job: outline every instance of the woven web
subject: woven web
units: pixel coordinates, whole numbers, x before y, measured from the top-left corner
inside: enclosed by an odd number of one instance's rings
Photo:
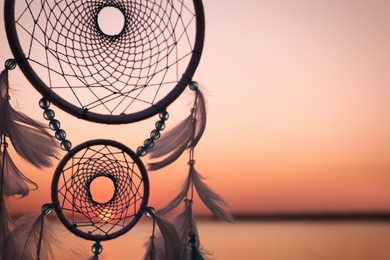
[[[15,18],[19,40],[32,68],[48,87],[61,97],[77,107],[101,114],[117,115],[142,111],[165,97],[177,84],[189,63],[195,39],[196,23],[194,8],[192,0],[110,0],[106,1],[88,0],[21,0],[16,3]],[[122,30],[113,36],[102,31],[103,25],[98,19],[101,10],[108,7],[115,8],[123,15],[124,23]]]
[[[72,225],[89,236],[103,235],[108,237],[111,233],[116,232],[125,227],[130,223],[138,212],[143,198],[143,179],[136,163],[132,160],[130,156],[119,149],[111,146],[103,145],[94,145],[86,148],[80,151],[73,156],[62,169],[58,184],[58,195],[59,203],[63,213]],[[91,193],[90,187],[94,180],[100,177],[105,177],[111,179],[115,188],[112,198],[106,202],[100,202],[96,201]],[[100,192],[106,192],[102,186]]]

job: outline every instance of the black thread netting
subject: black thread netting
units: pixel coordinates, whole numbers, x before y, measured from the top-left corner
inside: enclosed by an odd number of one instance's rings
[[[85,0],[65,0],[61,1],[49,0],[27,0],[17,11],[16,19],[17,29],[22,47],[34,70],[50,89],[75,106],[99,113],[117,115],[141,110],[150,106],[166,95],[178,82],[187,65],[193,50],[195,30],[195,15],[192,0],[156,0],[152,1],[136,0],[111,0],[107,1]],[[102,32],[97,19],[99,11],[108,6],[119,9],[126,19],[121,32],[115,35],[108,35]]]
[[[89,147],[77,153],[68,163],[61,173],[58,185],[59,202],[64,213],[70,222],[85,232],[89,232],[92,234],[108,234],[119,229],[129,223],[137,213],[143,197],[142,177],[137,166],[127,154],[115,148],[104,145],[100,147]],[[112,198],[108,201],[103,203],[95,201],[90,191],[90,185],[97,177],[106,177],[111,179],[114,184],[115,190]]]

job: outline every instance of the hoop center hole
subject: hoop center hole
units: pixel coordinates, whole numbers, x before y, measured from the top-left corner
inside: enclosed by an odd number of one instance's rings
[[[108,6],[101,9],[98,14],[97,21],[100,30],[105,34],[109,36],[114,36],[119,35],[122,31],[125,25],[125,17],[122,11],[119,9],[115,7],[111,6]]]
[[[108,202],[114,197],[115,193],[115,186],[113,180],[107,177],[103,176],[99,176],[94,179],[90,184],[90,192],[92,200],[98,203],[99,203],[103,204]]]

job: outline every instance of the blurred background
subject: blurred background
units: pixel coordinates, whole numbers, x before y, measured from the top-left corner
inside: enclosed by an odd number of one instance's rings
[[[249,0],[244,2],[229,0],[204,1],[206,20],[206,36],[204,53],[194,79],[205,87],[208,104],[208,124],[204,135],[195,150],[196,168],[206,179],[207,184],[229,203],[228,211],[237,217],[237,224],[233,226],[214,222],[205,224],[203,244],[215,252],[215,259],[235,259],[231,252],[249,253],[246,259],[388,259],[390,255],[390,226],[386,220],[390,211],[390,0],[344,0],[340,1],[280,0],[271,1]],[[106,138],[121,141],[134,150],[144,142],[158,117],[125,126],[98,125],[74,118],[56,108],[56,116],[74,146],[89,139]],[[162,207],[174,197],[188,171],[187,156],[183,155],[176,163],[160,171],[150,173],[151,185],[150,204],[157,208]],[[40,171],[19,160],[18,165],[27,176],[38,183],[39,189],[31,192],[27,198],[11,200],[11,213],[20,214],[39,211],[42,204],[50,201],[50,181],[55,168]],[[29,116],[44,122],[38,103],[40,95],[25,79],[19,69],[10,72],[12,105]],[[369,223],[351,222],[341,224],[266,222],[255,221],[256,217],[296,215],[309,216],[313,214],[328,216],[333,214],[379,216]],[[171,116],[167,123],[167,130],[189,114],[190,93],[186,92],[167,109]],[[12,58],[2,22],[0,28],[1,61]],[[208,215],[208,210],[199,202],[194,203],[196,215]],[[215,232],[206,232],[214,227],[224,230],[226,235],[214,238]],[[251,221],[243,223],[243,218],[251,217]],[[312,254],[300,255],[311,250]],[[289,255],[281,255],[280,250]]]

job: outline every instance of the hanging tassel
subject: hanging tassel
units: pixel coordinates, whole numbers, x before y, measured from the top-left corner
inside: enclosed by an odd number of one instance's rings
[[[10,105],[9,100],[10,99],[9,94],[8,71],[6,68],[0,75],[0,91],[1,95],[0,106],[0,133],[9,137],[16,152],[24,159],[38,168],[48,167],[52,166],[51,158],[58,158],[57,155],[54,138],[49,134],[44,125],[30,118],[26,115],[13,109]]]
[[[191,255],[191,250],[196,250],[189,246],[190,244],[189,237],[197,241],[196,245],[196,249],[199,253],[201,257],[202,254],[200,248],[200,242],[197,229],[196,223],[192,213],[192,201],[186,199],[184,209],[176,216],[172,222],[176,228],[179,235],[180,240],[181,244],[181,259],[185,259],[192,260]],[[204,259],[203,257],[199,259]]]
[[[53,245],[56,244],[57,240],[49,221],[45,220],[45,215],[52,213],[52,205],[46,203],[42,208],[42,214],[33,214],[20,217],[15,223],[15,228],[12,230],[11,235],[14,245],[14,250],[8,253],[5,259],[54,259]]]
[[[29,179],[21,173],[14,163],[9,155],[6,147],[8,143],[4,142],[5,147],[3,153],[1,157],[0,166],[1,164],[4,170],[2,173],[3,175],[3,195],[7,196],[20,195],[23,197],[28,196],[30,189],[28,186],[28,183],[34,187],[31,189],[37,189],[38,185],[34,182]]]
[[[150,170],[155,171],[164,167],[170,164],[180,157],[181,154],[187,149],[195,147],[203,134],[206,126],[206,103],[202,93],[197,87],[195,90],[195,100],[190,115],[175,127],[162,136],[153,148],[149,151],[150,158],[155,159],[167,156],[158,162],[151,163],[148,165]]]
[[[152,234],[148,248],[144,258],[146,260],[180,260],[181,246],[178,234],[175,227],[168,221],[162,218],[155,214],[154,208],[148,207],[146,213],[148,217],[153,219],[153,229]],[[160,235],[156,237],[155,234],[155,225],[156,223],[160,231]]]
[[[188,244],[189,248],[187,257],[191,260],[203,260],[205,259],[202,254],[201,250],[199,249],[196,233],[190,231],[189,234],[189,239]]]

